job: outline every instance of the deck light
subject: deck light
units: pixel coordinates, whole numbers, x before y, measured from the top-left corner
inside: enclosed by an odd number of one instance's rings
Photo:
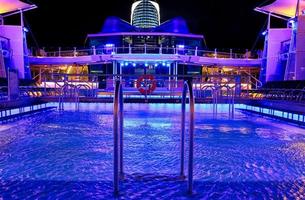
[[[136,67],[136,63],[133,63],[133,67]]]
[[[172,65],[169,63],[168,62],[166,66],[169,67]]]
[[[267,35],[268,31],[269,30],[264,30],[266,31],[262,32],[262,35],[265,36]]]
[[[125,66],[128,66],[130,64],[127,62],[125,62]]]
[[[289,19],[289,24],[291,27],[291,28],[295,30],[296,28],[296,23],[295,19],[291,19],[290,21]]]
[[[162,65],[165,66],[166,66],[166,63],[163,62]]]
[[[114,46],[114,44],[106,44],[105,47],[108,48],[113,48]]]
[[[104,48],[106,52],[106,54],[109,54],[114,55],[115,53],[114,49],[115,45],[113,44],[105,44]]]
[[[145,63],[145,67],[148,67],[148,65],[149,64]]]
[[[25,27],[23,27],[23,31],[27,33],[29,32],[29,29]]]
[[[180,49],[184,49],[185,47],[185,45],[177,45],[177,48]]]

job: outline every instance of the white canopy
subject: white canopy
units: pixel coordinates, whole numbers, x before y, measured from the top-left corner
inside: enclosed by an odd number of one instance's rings
[[[303,10],[304,12],[305,10],[305,0],[278,0],[273,3],[269,5],[261,7],[256,8],[255,10],[261,12],[275,15],[282,16],[286,17],[291,18],[296,16],[298,2],[299,2],[299,12],[297,15],[301,15]]]
[[[37,6],[25,3],[24,3],[18,0],[0,0],[0,15],[1,15],[12,12],[22,10],[26,10],[34,8]]]

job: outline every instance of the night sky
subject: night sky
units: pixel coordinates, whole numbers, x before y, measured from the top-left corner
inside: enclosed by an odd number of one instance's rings
[[[260,48],[262,45],[263,38],[260,34],[268,16],[255,12],[253,9],[265,2],[271,3],[273,1],[259,0],[159,0],[161,11],[161,21],[163,22],[177,16],[182,16],[187,20],[191,32],[198,34],[204,34],[208,48],[212,49],[216,47],[220,49],[235,48],[245,49]],[[104,21],[107,16],[117,16],[127,21],[130,21],[131,6],[134,0],[89,0],[85,1],[51,0],[31,0],[31,2],[36,4],[39,8],[35,10],[28,12],[25,16],[32,33],[29,36],[30,45],[42,47],[55,47],[59,46],[68,47],[83,47],[87,33],[96,33],[100,31]],[[284,23],[276,20],[275,25],[284,25]],[[256,42],[258,35],[260,37],[257,43]],[[15,21],[12,17],[9,21]],[[34,42],[33,37],[38,42]]]

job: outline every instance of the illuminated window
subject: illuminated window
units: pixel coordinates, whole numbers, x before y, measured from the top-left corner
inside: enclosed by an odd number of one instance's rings
[[[131,24],[135,26],[141,28],[152,28],[156,27],[160,25],[160,10],[159,5],[155,1],[149,0],[138,0],[132,5]]]

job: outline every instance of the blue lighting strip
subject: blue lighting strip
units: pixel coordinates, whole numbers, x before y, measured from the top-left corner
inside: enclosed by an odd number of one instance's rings
[[[305,125],[305,115],[291,112],[284,111],[273,109],[265,108],[254,106],[245,105],[244,107],[239,109],[240,110],[250,111],[251,112],[260,114],[271,117],[288,121],[303,125]]]
[[[157,66],[170,67],[172,63],[166,62],[159,62],[157,63],[144,63],[145,68],[146,67],[151,66],[159,67]],[[120,66],[124,67],[124,66],[126,67],[131,66],[136,67],[138,65],[144,64],[141,62],[122,62],[121,61]]]
[[[3,122],[11,120],[25,115],[32,114],[37,112],[41,112],[53,109],[56,109],[56,107],[47,107],[47,104],[40,104],[36,105],[28,106],[17,108],[8,109],[2,110],[0,112],[0,122]]]

